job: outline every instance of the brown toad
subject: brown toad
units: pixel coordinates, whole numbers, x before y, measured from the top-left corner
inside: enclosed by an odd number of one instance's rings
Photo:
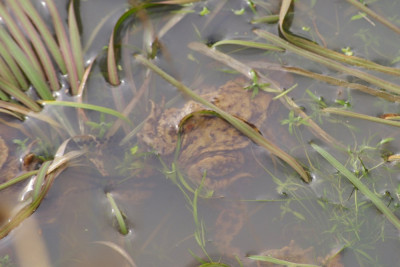
[[[207,189],[216,190],[227,186],[244,175],[234,173],[245,163],[245,158],[241,150],[250,144],[250,139],[242,134],[227,122],[218,116],[210,114],[205,107],[194,101],[189,101],[181,108],[170,108],[161,113],[154,106],[150,115],[142,130],[138,135],[139,139],[161,155],[171,155],[176,150],[179,129],[182,133],[178,161],[180,167],[191,181],[199,185],[206,170],[204,185]],[[253,98],[251,92],[244,89],[246,83],[244,79],[238,78],[225,84],[213,92],[201,95],[207,100],[227,112],[256,127],[260,127],[267,117],[269,107],[272,99],[271,95],[261,92]]]
[[[185,175],[196,185],[202,184],[208,190],[219,193],[239,179],[250,175],[241,169],[245,162],[245,155],[244,150],[251,142],[249,138],[245,136],[223,119],[214,114],[200,104],[194,101],[189,101],[181,108],[169,108],[162,112],[153,105],[152,111],[138,136],[140,141],[153,149],[158,153],[165,156],[173,155],[178,145],[178,137],[180,131],[180,148],[177,163]],[[252,92],[244,89],[246,83],[245,79],[238,78],[225,84],[212,92],[200,95],[218,107],[257,128],[261,128],[262,124],[267,118],[272,98],[268,93],[261,92],[252,98]],[[238,249],[231,246],[231,241],[241,230],[246,220],[246,205],[241,201],[228,205],[221,210],[215,224],[215,244],[219,251],[227,255],[237,255],[241,253]],[[203,177],[206,170],[206,177]]]

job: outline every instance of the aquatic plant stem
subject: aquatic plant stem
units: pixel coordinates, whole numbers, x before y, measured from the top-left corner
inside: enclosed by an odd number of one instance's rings
[[[388,125],[393,126],[400,127],[400,122],[392,120],[375,117],[363,114],[362,114],[347,110],[338,108],[334,108],[330,107],[332,108],[326,108],[322,109],[322,112],[344,116],[356,118],[370,121],[374,122]]]
[[[322,56],[301,48],[297,47],[282,39],[276,35],[263,30],[254,30],[254,33],[263,38],[290,51],[295,53],[308,59],[324,65],[334,70],[352,75],[388,91],[400,94],[400,86],[384,80],[377,77],[361,71],[346,66],[333,60],[326,58]]]
[[[39,101],[39,103],[44,104],[56,106],[61,106],[77,108],[81,108],[90,110],[94,110],[99,112],[108,114],[116,117],[123,120],[128,123],[131,123],[129,119],[122,114],[115,110],[108,108],[100,106],[90,104],[80,103],[65,101]]]
[[[306,171],[303,168],[294,158],[266,139],[258,132],[246,123],[228,113],[214,105],[195,93],[190,89],[186,86],[162,70],[154,64],[141,55],[136,55],[135,57],[139,62],[148,67],[170,83],[176,87],[181,91],[196,101],[213,110],[219,114],[223,118],[238,130],[247,136],[256,143],[269,151],[290,165],[302,178],[306,182],[310,182],[310,178]]]

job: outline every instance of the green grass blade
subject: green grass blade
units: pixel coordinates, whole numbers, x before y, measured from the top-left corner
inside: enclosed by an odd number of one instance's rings
[[[120,80],[118,76],[118,70],[116,60],[115,51],[115,47],[114,45],[116,37],[120,34],[120,29],[123,23],[132,16],[136,14],[139,10],[155,7],[160,5],[158,4],[145,3],[132,8],[127,11],[121,15],[114,27],[110,38],[107,53],[107,63],[108,75],[108,79],[111,84],[115,86],[120,84]]]
[[[15,77],[18,82],[20,88],[24,91],[28,89],[29,85],[23,73],[12,56],[10,52],[6,49],[4,44],[0,39],[0,45],[3,49],[0,49],[0,55],[4,60],[7,64],[10,69],[12,73],[12,76]]]
[[[60,106],[78,108],[92,110],[103,113],[111,115],[121,119],[130,124],[131,124],[130,120],[124,116],[124,115],[117,111],[112,109],[100,106],[89,104],[73,102],[63,101],[39,101],[39,103],[56,106]]]
[[[76,65],[77,73],[79,81],[82,81],[83,76],[84,72],[84,67],[83,63],[84,61],[82,51],[82,46],[79,31],[75,13],[74,6],[74,1],[71,1],[69,7],[68,19],[69,29],[69,33],[71,44],[72,52],[74,56]]]
[[[258,17],[260,18],[255,18],[251,20],[251,24],[259,24],[264,23],[271,24],[276,23],[279,19],[279,15],[266,15],[268,16]]]
[[[18,82],[12,73],[12,72],[5,61],[4,61],[2,57],[0,55],[0,77],[1,77],[5,80],[6,80],[15,86],[19,86]],[[3,50],[2,48],[1,50]]]
[[[302,178],[305,182],[309,182],[310,178],[306,171],[303,168],[294,158],[266,139],[258,132],[246,123],[224,111],[206,100],[194,92],[171,76],[166,73],[158,67],[140,55],[134,57],[140,62],[151,69],[163,78],[169,82],[191,98],[216,112],[224,119],[241,132],[247,136],[256,143],[269,151],[284,161],[292,167]]]
[[[253,260],[267,262],[273,263],[274,264],[287,266],[294,267],[320,267],[322,266],[310,264],[302,264],[288,261],[279,259],[269,256],[255,255],[254,255],[247,257]]]
[[[114,29],[113,29],[109,42],[108,48],[107,51],[107,63],[108,79],[111,84],[115,86],[116,86],[120,84],[120,80],[118,76],[118,73],[116,59],[114,44]]]
[[[59,47],[52,34],[39,14],[29,0],[13,0],[19,2],[23,10],[33,23],[43,39],[53,58],[56,62],[62,73],[66,75],[67,71],[65,63]]]
[[[379,197],[377,197],[374,193],[370,191],[366,185],[365,185],[351,172],[324,149],[313,143],[310,145],[335,168],[342,174],[362,193],[375,205],[378,210],[382,212],[391,223],[400,231],[400,221],[386,205],[386,204],[381,201]]]
[[[22,91],[17,87],[9,82],[0,78],[0,86],[1,90],[14,97],[19,101],[22,103],[27,107],[33,111],[37,112],[41,111],[41,107],[31,98]]]
[[[35,88],[41,98],[46,100],[53,99],[53,97],[47,83],[37,70],[28,59],[25,54],[21,49],[8,34],[3,27],[0,26],[0,38],[4,43],[8,50],[13,56],[23,71]]]
[[[107,193],[106,195],[109,202],[112,208],[114,214],[117,220],[119,226],[119,230],[121,234],[125,235],[129,233],[129,231],[126,225],[125,221],[121,212],[119,208],[114,199],[110,193]]]
[[[255,30],[254,32],[261,37],[266,39],[271,42],[299,55],[316,62],[324,65],[332,69],[348,74],[352,75],[366,81],[379,87],[395,93],[400,94],[400,86],[389,82],[369,74],[343,65],[335,61],[301,48],[289,43],[286,41],[273,34],[263,30]]]
[[[280,47],[267,44],[263,43],[255,42],[251,41],[237,40],[221,40],[223,41],[219,41],[213,44],[212,47],[215,47],[223,45],[236,45],[248,47],[252,48],[256,48],[266,50],[277,51],[282,52],[285,50],[284,49]]]
[[[27,172],[8,181],[1,184],[0,185],[0,191],[13,185],[20,182],[25,180],[38,173],[38,170],[34,170],[34,171]]]
[[[18,45],[26,55],[30,62],[34,67],[39,75],[40,75],[43,80],[45,76],[43,72],[42,71],[42,67],[39,62],[30,44],[26,39],[25,36],[11,16],[10,14],[2,3],[0,1],[0,16],[7,26],[7,28]]]
[[[53,63],[41,39],[36,30],[28,18],[25,14],[20,6],[17,1],[13,0],[8,0],[8,4],[11,8],[13,12],[29,38],[32,44],[35,49],[47,78],[49,80],[50,88],[53,90],[57,91],[60,89],[60,85],[58,79]]]
[[[328,113],[345,116],[361,119],[388,125],[393,126],[400,127],[400,122],[398,121],[390,120],[371,116],[354,112],[348,110],[336,108],[326,108],[321,111]]]
[[[37,174],[33,192],[33,201],[37,200],[41,191],[47,172],[48,169],[51,163],[51,161],[47,161],[43,163],[39,170],[38,174]]]
[[[76,63],[73,56],[69,42],[62,20],[58,11],[53,1],[54,0],[44,0],[46,3],[53,20],[53,23],[55,30],[57,38],[63,58],[65,62],[68,75],[69,81],[71,88],[71,94],[75,96],[78,92],[79,82],[76,66]]]

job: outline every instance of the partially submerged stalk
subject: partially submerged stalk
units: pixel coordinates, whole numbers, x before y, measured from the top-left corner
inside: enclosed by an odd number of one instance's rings
[[[310,182],[310,178],[308,174],[300,164],[291,156],[269,141],[265,138],[258,132],[249,125],[214,105],[195,93],[190,89],[180,82],[165,72],[141,55],[136,55],[135,57],[138,61],[151,69],[163,78],[183,92],[196,101],[213,110],[219,114],[223,118],[238,130],[259,145],[263,147],[290,165],[302,178],[306,183]]]

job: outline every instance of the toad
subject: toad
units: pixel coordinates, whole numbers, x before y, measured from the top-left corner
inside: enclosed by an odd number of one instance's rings
[[[6,182],[7,181],[14,177],[17,172],[18,174],[18,168],[19,164],[17,160],[9,156],[9,149],[6,143],[2,137],[0,137],[0,183]]]
[[[293,263],[294,266],[301,265],[318,266],[313,264],[319,264],[323,266],[330,267],[343,267],[343,264],[341,262],[341,257],[338,251],[333,251],[324,258],[319,257],[315,258],[314,248],[310,247],[306,249],[303,249],[296,244],[294,240],[291,240],[288,246],[285,246],[280,249],[271,249],[266,251],[261,254],[264,256],[270,256],[277,259]],[[278,266],[282,266],[282,265],[269,262],[264,262],[260,261],[258,266],[269,267]]]
[[[179,131],[181,131],[180,151],[178,159],[179,166],[187,176],[194,184],[198,185],[202,182],[205,188],[213,191],[217,191],[231,184],[245,175],[236,173],[244,163],[245,158],[242,152],[251,142],[249,138],[245,136],[223,119],[214,114],[195,101],[189,101],[181,108],[170,108],[162,112],[153,105],[151,113],[138,136],[139,140],[161,155],[172,155],[177,146]],[[267,118],[268,114],[268,109],[273,98],[268,94],[260,91],[253,99],[252,92],[244,89],[246,83],[244,79],[238,78],[227,83],[214,91],[200,95],[205,99],[234,116],[256,127],[260,127]]]
[[[138,140],[151,148],[160,155],[171,157],[179,146],[179,153],[176,158],[180,170],[197,186],[201,185],[207,190],[219,193],[241,178],[249,177],[249,173],[244,173],[242,169],[246,159],[244,149],[250,145],[251,140],[240,132],[226,121],[213,112],[195,101],[188,101],[183,107],[166,109],[162,112],[152,102],[152,110],[142,129],[138,134]],[[252,92],[245,89],[246,82],[242,77],[228,82],[216,90],[200,95],[205,99],[225,111],[256,128],[260,128],[267,118],[272,101],[272,96],[262,91],[253,97]],[[225,207],[220,212],[215,225],[215,244],[219,251],[225,254],[236,255],[241,254],[239,250],[231,246],[233,238],[238,234],[245,223],[246,213],[246,205],[242,202],[232,206]]]
[[[0,183],[6,182],[14,178],[22,171],[29,171],[37,169],[42,161],[39,157],[32,153],[27,153],[22,159],[22,164],[20,163],[20,159],[11,155],[9,148],[3,138],[0,135]]]

